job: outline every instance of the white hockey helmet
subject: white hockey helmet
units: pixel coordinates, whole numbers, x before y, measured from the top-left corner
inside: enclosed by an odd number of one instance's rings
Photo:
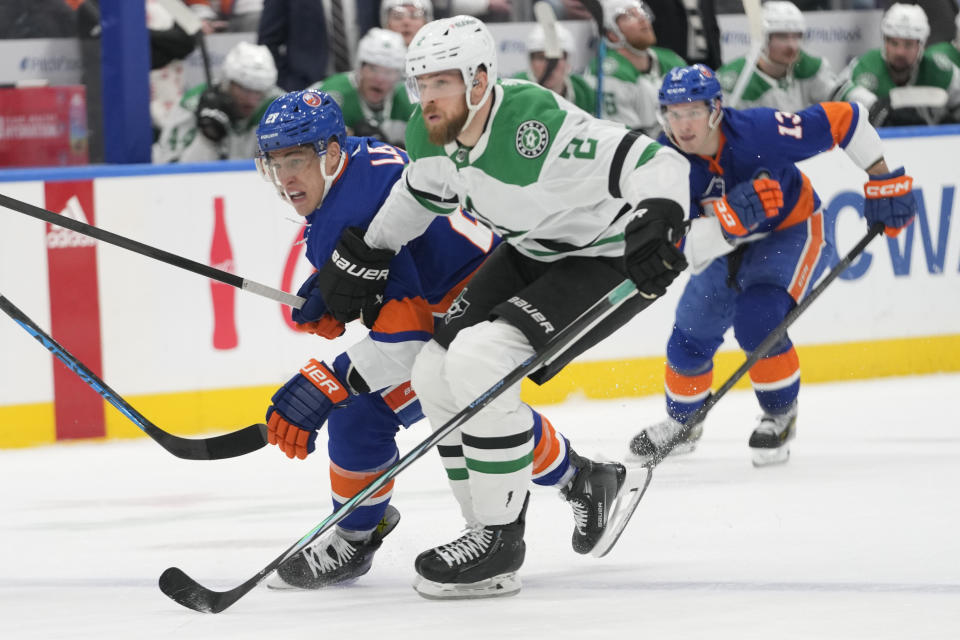
[[[772,33],[806,33],[806,23],[803,14],[795,4],[786,0],[770,0],[762,5],[762,24],[764,39]]]
[[[407,88],[411,101],[419,102],[419,90],[415,81],[418,75],[450,70],[459,70],[466,86],[465,93],[466,102],[469,113],[464,129],[469,125],[477,111],[491,93],[497,80],[497,54],[495,41],[487,26],[476,17],[462,15],[431,22],[423,26],[414,37],[409,46],[406,57]],[[484,93],[476,105],[471,102],[470,93],[476,82],[476,76],[481,65],[486,69],[487,85]]]
[[[404,67],[406,48],[403,38],[399,33],[385,29],[373,27],[359,41],[357,49],[357,65],[365,63],[402,71]]]
[[[923,9],[918,5],[895,3],[883,15],[880,25],[882,36],[920,41],[922,47],[931,33],[928,19]]]
[[[277,83],[277,71],[271,51],[265,45],[257,45],[247,42],[240,42],[227,53],[222,66],[222,74],[224,79],[235,83],[249,90],[266,92]]]
[[[528,54],[534,52],[541,52],[545,50],[545,33],[543,27],[537,23],[529,33],[526,40],[526,45]],[[573,52],[575,48],[573,36],[571,32],[561,24],[557,23],[555,25],[557,36],[561,50],[569,54]]]
[[[395,8],[403,6],[411,6],[422,11],[426,22],[433,21],[433,6],[431,0],[382,0],[380,12],[380,26],[386,29],[390,11]]]
[[[603,0],[602,4],[604,19],[604,27],[609,31],[614,33],[617,37],[619,41],[609,43],[614,47],[621,47],[628,43],[617,23],[618,18],[628,11],[633,8],[639,9],[647,18],[652,23],[654,19],[654,15],[651,9],[644,3],[640,0]]]

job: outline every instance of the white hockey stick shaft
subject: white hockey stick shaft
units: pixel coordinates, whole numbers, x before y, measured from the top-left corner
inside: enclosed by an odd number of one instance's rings
[[[742,0],[745,13],[747,18],[750,37],[750,46],[745,63],[730,95],[726,101],[727,106],[736,108],[739,103],[756,67],[763,44],[763,28],[762,11],[760,0]]]

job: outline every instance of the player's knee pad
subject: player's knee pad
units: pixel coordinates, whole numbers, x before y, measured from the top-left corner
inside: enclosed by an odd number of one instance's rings
[[[684,375],[698,375],[710,368],[714,354],[722,342],[722,338],[705,340],[696,338],[681,330],[675,325],[667,344],[667,361],[673,370]]]
[[[445,362],[447,379],[455,400],[459,406],[466,406],[489,389],[533,353],[533,349],[521,331],[503,319],[483,322],[467,328],[460,332],[450,345]],[[514,388],[506,391],[489,406],[512,411],[519,403],[520,388],[517,384]]]
[[[782,321],[796,303],[786,290],[780,286],[768,284],[757,284],[749,287],[737,298],[734,317],[734,331],[737,341],[745,351],[750,352],[757,348],[760,344]],[[784,339],[788,344],[788,339],[784,335]]]
[[[417,356],[411,369],[411,386],[418,397],[425,413],[429,417],[439,409],[449,411],[453,409],[453,401],[445,371],[445,359],[448,351],[431,339],[421,350]],[[436,420],[439,416],[434,415],[431,420]]]

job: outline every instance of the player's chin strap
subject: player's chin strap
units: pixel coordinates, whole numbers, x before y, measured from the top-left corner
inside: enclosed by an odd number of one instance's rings
[[[470,125],[473,119],[479,110],[485,103],[489,96],[491,96],[493,92],[493,84],[488,83],[483,95],[477,104],[473,105],[470,100],[470,90],[479,85],[479,80],[475,79],[471,84],[471,88],[466,91],[466,103],[468,111],[468,115],[460,132],[462,134]]]

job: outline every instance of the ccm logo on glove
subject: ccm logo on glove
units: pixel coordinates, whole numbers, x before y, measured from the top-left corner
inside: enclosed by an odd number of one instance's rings
[[[334,248],[331,258],[332,262],[341,270],[357,278],[374,281],[381,280],[387,280],[389,275],[389,268],[384,269],[366,268],[351,262],[345,258]]]
[[[885,198],[905,194],[911,192],[912,188],[912,177],[906,175],[882,181],[874,181],[868,182],[865,186],[865,194],[867,198]]]
[[[339,382],[324,364],[314,359],[310,359],[306,365],[300,370],[301,374],[308,379],[311,383],[334,403],[339,403],[348,399],[350,394]]]

